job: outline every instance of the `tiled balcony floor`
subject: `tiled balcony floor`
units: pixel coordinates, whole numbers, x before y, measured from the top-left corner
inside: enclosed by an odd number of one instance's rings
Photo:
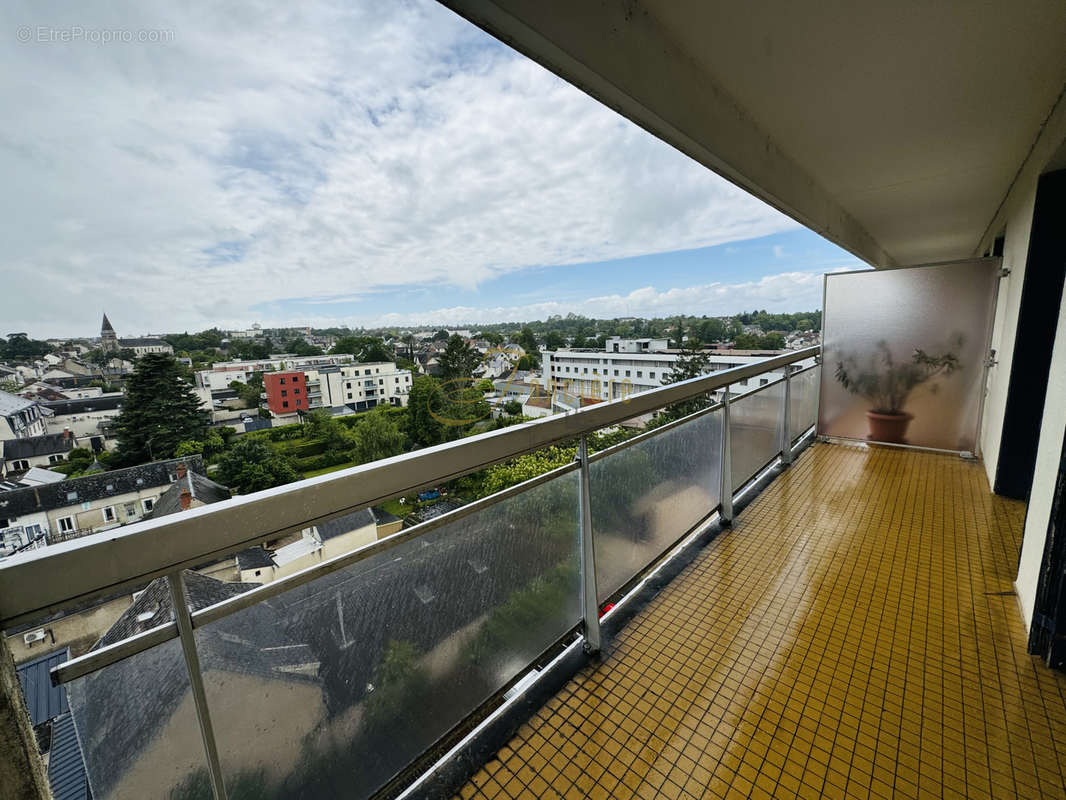
[[[620,633],[601,664],[584,669],[461,790],[462,798],[815,798],[1066,797],[1066,679],[1030,656],[1012,585],[1025,506],[990,495],[982,466],[945,455],[818,443],[739,515],[734,529],[718,538]]]

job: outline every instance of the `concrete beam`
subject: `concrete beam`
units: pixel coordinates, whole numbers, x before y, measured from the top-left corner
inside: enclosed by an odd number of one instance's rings
[[[0,795],[11,800],[48,800],[52,797],[46,772],[38,748],[25,702],[10,651],[4,637],[0,636]]]
[[[710,169],[876,267],[897,266],[895,259],[812,177],[755,124],[739,102],[731,96],[685,52],[672,39],[638,0],[613,0],[570,2],[563,0],[440,0],[444,5]]]

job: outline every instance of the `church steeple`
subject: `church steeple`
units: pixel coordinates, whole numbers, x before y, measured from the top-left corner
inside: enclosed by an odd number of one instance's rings
[[[115,351],[119,350],[117,336],[105,312],[103,319],[101,329],[101,349],[106,352]]]

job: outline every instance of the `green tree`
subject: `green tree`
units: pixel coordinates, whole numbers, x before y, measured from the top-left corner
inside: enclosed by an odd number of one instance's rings
[[[486,341],[491,345],[497,347],[502,345],[504,341],[503,337],[500,333],[493,331],[488,331],[486,332],[482,332],[478,334],[478,338],[484,339]]]
[[[468,345],[457,333],[448,338],[447,344],[439,359],[442,377],[446,380],[452,380],[464,378],[470,378],[473,371],[481,361],[481,357],[478,351]]]
[[[27,361],[39,358],[51,352],[54,348],[46,342],[30,339],[26,333],[10,333],[5,342],[0,338],[0,358],[15,361]]]
[[[443,425],[434,415],[443,404],[442,392],[437,381],[429,376],[418,376],[413,379],[408,398],[409,426],[412,439],[422,445],[433,445],[443,441]]]
[[[432,338],[432,341],[436,342],[440,342],[447,341],[449,337],[448,333],[445,329],[441,329],[436,332]]]
[[[487,393],[492,392],[496,389],[491,380],[487,378],[482,378],[476,385],[476,389],[484,394]]]
[[[565,346],[565,339],[558,331],[552,330],[547,333],[544,338],[544,349],[550,351],[555,351]]]
[[[311,345],[302,337],[297,336],[290,340],[285,346],[285,351],[300,356],[315,356],[324,354],[320,347]]]
[[[582,327],[577,330],[574,336],[571,345],[574,348],[583,348],[587,347],[589,343],[587,338],[588,332],[586,328]]]
[[[526,352],[533,352],[538,350],[538,344],[536,336],[529,326],[525,326],[514,339],[515,343],[522,347]]]
[[[405,437],[393,417],[383,408],[377,408],[364,414],[352,432],[354,443],[354,455],[361,464],[397,455],[403,451]]]
[[[245,494],[296,481],[300,477],[288,459],[274,452],[268,444],[259,439],[244,437],[220,458],[215,476],[222,483]]]
[[[707,373],[709,368],[709,355],[695,348],[682,350],[670,371],[661,382],[666,385],[698,377]],[[657,421],[662,422],[680,418],[709,406],[711,401],[707,396],[703,395],[670,405],[658,415]]]
[[[0,380],[0,391],[4,391],[12,394],[16,393],[22,389],[24,384],[19,380],[17,380],[13,379],[8,379]]]
[[[334,354],[352,354],[356,360],[363,363],[374,362],[384,362],[393,360],[394,356],[385,344],[383,339],[378,337],[362,336],[347,336],[338,340],[330,352]]]
[[[509,416],[517,416],[522,414],[523,406],[518,400],[510,400],[503,405],[503,409]]]
[[[117,453],[121,464],[134,465],[152,460],[171,457],[180,443],[187,440],[201,440],[206,430],[210,415],[200,409],[200,402],[190,385],[183,380],[177,361],[168,354],[150,353],[140,358],[127,383],[127,392],[120,415],[115,419],[113,427],[118,443]]]

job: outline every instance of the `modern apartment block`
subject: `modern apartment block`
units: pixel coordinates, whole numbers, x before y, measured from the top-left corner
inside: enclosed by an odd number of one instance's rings
[[[349,364],[354,361],[354,357],[348,354],[343,354],[316,356],[302,356],[279,354],[266,359],[250,360],[238,360],[215,363],[211,369],[197,371],[195,384],[199,387],[215,390],[227,389],[232,381],[246,383],[253,374],[277,371],[314,369],[322,367]]]
[[[367,410],[381,405],[405,406],[411,385],[411,372],[397,369],[394,362],[376,362],[322,367],[300,371],[264,372],[264,386],[269,410],[277,417],[321,408],[347,409],[354,412]]]
[[[605,400],[620,399],[663,386],[680,356],[680,351],[669,349],[666,339],[625,339],[611,337],[603,350],[586,349],[542,351],[542,364],[545,383],[552,391],[583,398]],[[757,362],[775,354],[779,351],[707,350],[709,359],[705,374]],[[781,373],[770,373],[750,382],[746,380],[734,386],[731,391],[736,394],[764,385],[779,377]],[[793,366],[799,368],[813,362],[809,361]]]

